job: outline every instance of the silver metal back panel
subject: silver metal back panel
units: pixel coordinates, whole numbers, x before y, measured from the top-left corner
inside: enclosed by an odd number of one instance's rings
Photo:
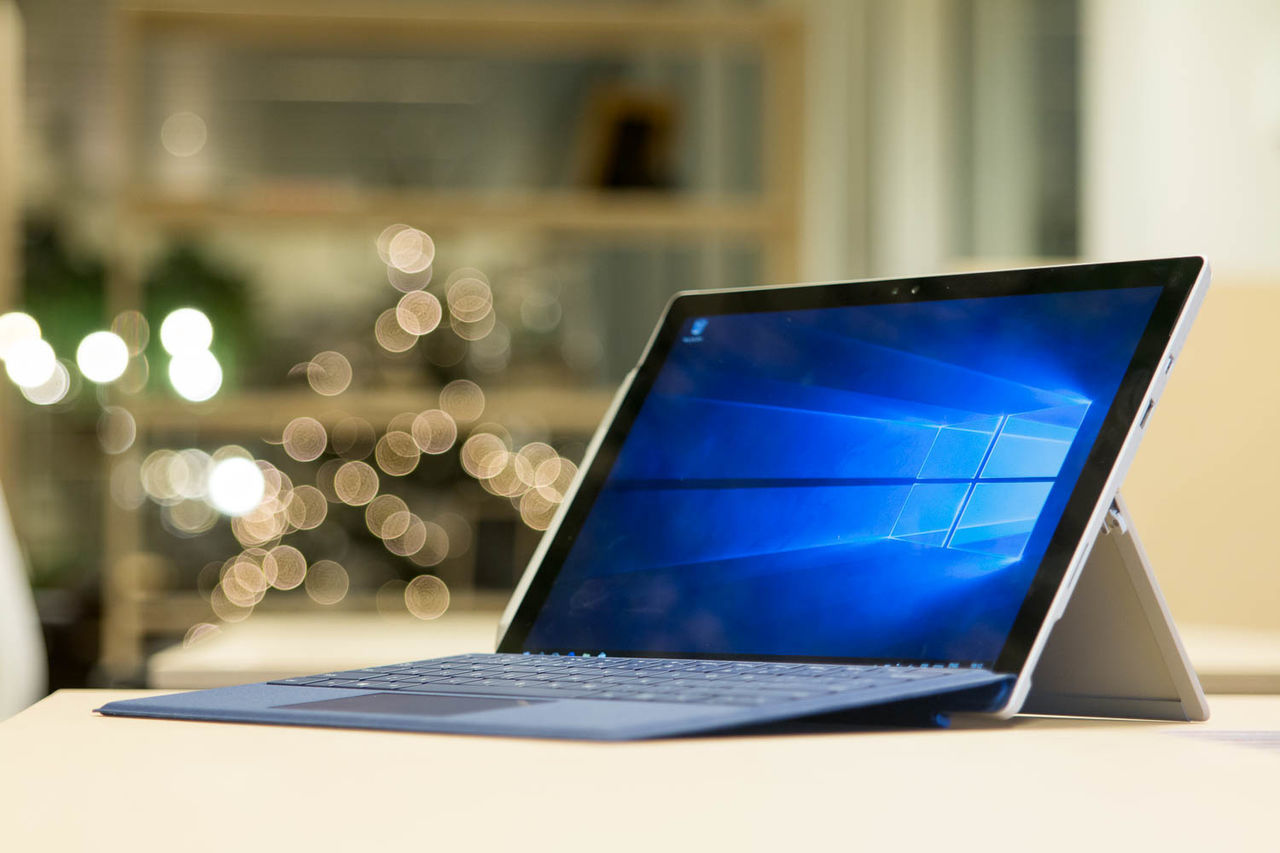
[[[1063,614],[1053,628],[1031,676],[1031,690],[1020,712],[1037,714],[1203,721],[1210,713],[1201,686],[1187,656],[1123,502],[1118,496],[1109,511],[1106,524],[1096,539]]]

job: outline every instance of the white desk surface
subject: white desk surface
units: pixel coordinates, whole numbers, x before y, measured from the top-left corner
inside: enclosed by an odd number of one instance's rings
[[[0,849],[7,851],[120,850],[412,850],[809,850],[813,849],[1280,850],[1275,804],[1280,782],[1280,696],[1215,696],[1209,724],[1030,719],[936,731],[864,731],[603,744],[106,718],[91,714],[91,708],[143,692],[61,691],[0,725]]]

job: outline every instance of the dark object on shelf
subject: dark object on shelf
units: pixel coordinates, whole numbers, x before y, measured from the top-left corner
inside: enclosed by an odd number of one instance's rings
[[[657,92],[639,91],[617,87],[607,87],[597,91],[590,100],[584,114],[582,151],[587,185],[602,189],[672,189],[675,185],[673,162],[676,132],[676,109],[673,97]]]

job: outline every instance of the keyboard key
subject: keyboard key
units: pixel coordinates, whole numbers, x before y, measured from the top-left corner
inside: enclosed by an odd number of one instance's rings
[[[307,676],[303,677],[296,677],[279,679],[271,682],[272,684],[289,685],[306,685],[319,684],[331,680],[326,676]]]

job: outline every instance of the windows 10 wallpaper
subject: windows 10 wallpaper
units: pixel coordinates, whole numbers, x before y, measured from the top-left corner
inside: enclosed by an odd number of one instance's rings
[[[992,663],[996,659],[1161,292],[1152,287],[701,317],[685,322],[526,640],[526,649],[780,655]]]

